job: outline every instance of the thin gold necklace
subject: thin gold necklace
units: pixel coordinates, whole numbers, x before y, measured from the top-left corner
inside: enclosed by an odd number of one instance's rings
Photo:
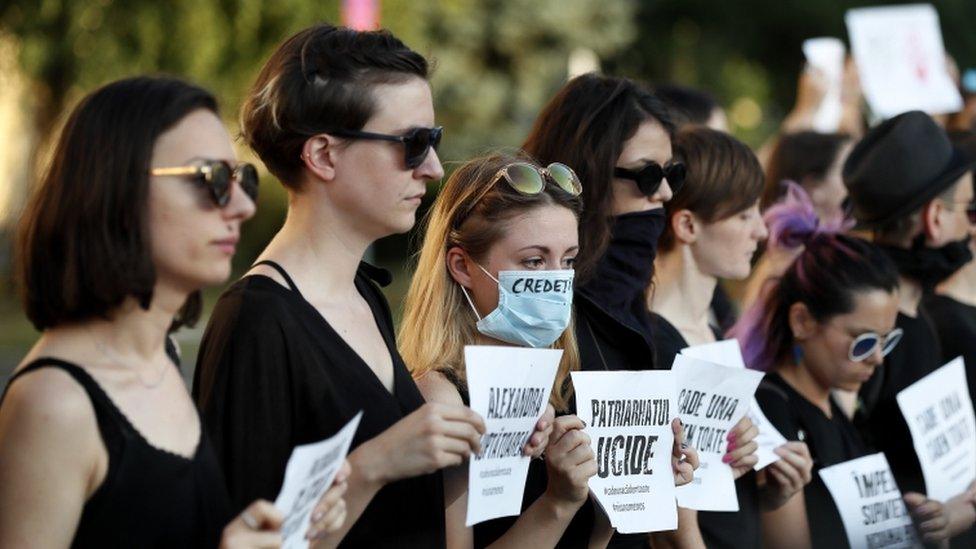
[[[112,362],[120,365],[125,366],[125,361],[115,352],[111,350],[101,341],[97,338],[90,328],[86,326],[90,336],[96,348],[101,354]],[[164,364],[156,380],[150,383],[146,383],[139,372],[133,368],[126,367],[135,374],[140,384],[147,389],[153,389],[158,387],[166,377],[166,373],[169,368]]]

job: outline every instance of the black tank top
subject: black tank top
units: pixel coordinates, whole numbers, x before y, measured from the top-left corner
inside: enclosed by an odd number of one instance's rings
[[[229,520],[229,503],[222,475],[201,423],[201,437],[192,459],[154,447],[139,433],[98,384],[82,367],[55,358],[42,358],[32,362],[14,375],[8,384],[7,388],[18,378],[43,367],[54,367],[69,373],[84,389],[93,405],[100,434],[108,454],[109,464],[104,480],[86,502],[71,547],[187,547],[214,548],[218,546],[222,530]]]

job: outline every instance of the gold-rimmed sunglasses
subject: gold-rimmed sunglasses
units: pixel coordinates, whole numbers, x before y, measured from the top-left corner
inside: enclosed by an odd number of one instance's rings
[[[568,166],[559,162],[552,163],[544,168],[537,167],[529,162],[512,162],[498,170],[489,184],[484,187],[475,199],[471,201],[462,214],[456,217],[455,225],[458,227],[484,197],[500,180],[504,180],[510,188],[523,195],[530,196],[542,193],[546,185],[547,180],[555,184],[558,188],[572,196],[579,196],[582,191],[582,185],[576,173]]]
[[[230,202],[233,181],[237,181],[242,189],[252,201],[257,201],[259,180],[256,168],[251,163],[242,163],[232,168],[228,162],[221,160],[208,160],[196,165],[153,168],[149,170],[150,175],[157,176],[184,176],[189,177],[207,188],[211,198],[218,207],[224,207]]]

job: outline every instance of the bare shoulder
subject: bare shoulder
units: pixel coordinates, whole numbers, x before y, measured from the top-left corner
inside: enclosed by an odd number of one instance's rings
[[[454,384],[441,372],[435,370],[431,370],[415,380],[418,387],[426,401],[447,404],[463,405],[463,401],[460,394]]]
[[[97,436],[97,425],[93,406],[83,387],[66,372],[57,368],[42,368],[23,375],[11,384],[0,408],[0,437],[13,437],[20,448],[27,446],[41,450],[46,449],[71,448],[74,452],[92,435]],[[5,439],[0,446],[4,446],[15,441]]]

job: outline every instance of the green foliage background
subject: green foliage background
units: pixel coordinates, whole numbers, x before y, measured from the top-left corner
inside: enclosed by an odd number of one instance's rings
[[[576,48],[589,48],[599,56],[604,71],[654,82],[672,81],[710,89],[726,107],[745,97],[762,107],[762,119],[749,127],[732,125],[735,133],[755,147],[772,134],[792,103],[802,60],[801,41],[822,34],[847,38],[843,17],[847,8],[896,2],[825,0],[381,0],[381,24],[437,64],[432,81],[438,119],[447,131],[441,158],[459,161],[490,148],[518,146],[542,105],[566,80],[568,54]],[[212,89],[220,97],[228,125],[236,132],[235,111],[265,58],[282,38],[317,21],[340,21],[339,0],[0,0],[0,38],[12,43],[29,91],[23,100],[42,154],[60,119],[83,94],[112,79],[140,73],[178,74]],[[937,0],[947,48],[962,68],[976,65],[975,3],[971,0]],[[238,271],[255,257],[280,224],[286,206],[282,188],[265,176],[258,216],[248,224],[237,260]],[[0,335],[0,364],[21,351],[34,336],[23,321],[6,285],[0,285]],[[402,272],[407,264],[408,236],[396,236],[377,244],[375,260]],[[406,276],[389,291],[395,308]],[[9,271],[9,258],[0,252],[0,275]]]

